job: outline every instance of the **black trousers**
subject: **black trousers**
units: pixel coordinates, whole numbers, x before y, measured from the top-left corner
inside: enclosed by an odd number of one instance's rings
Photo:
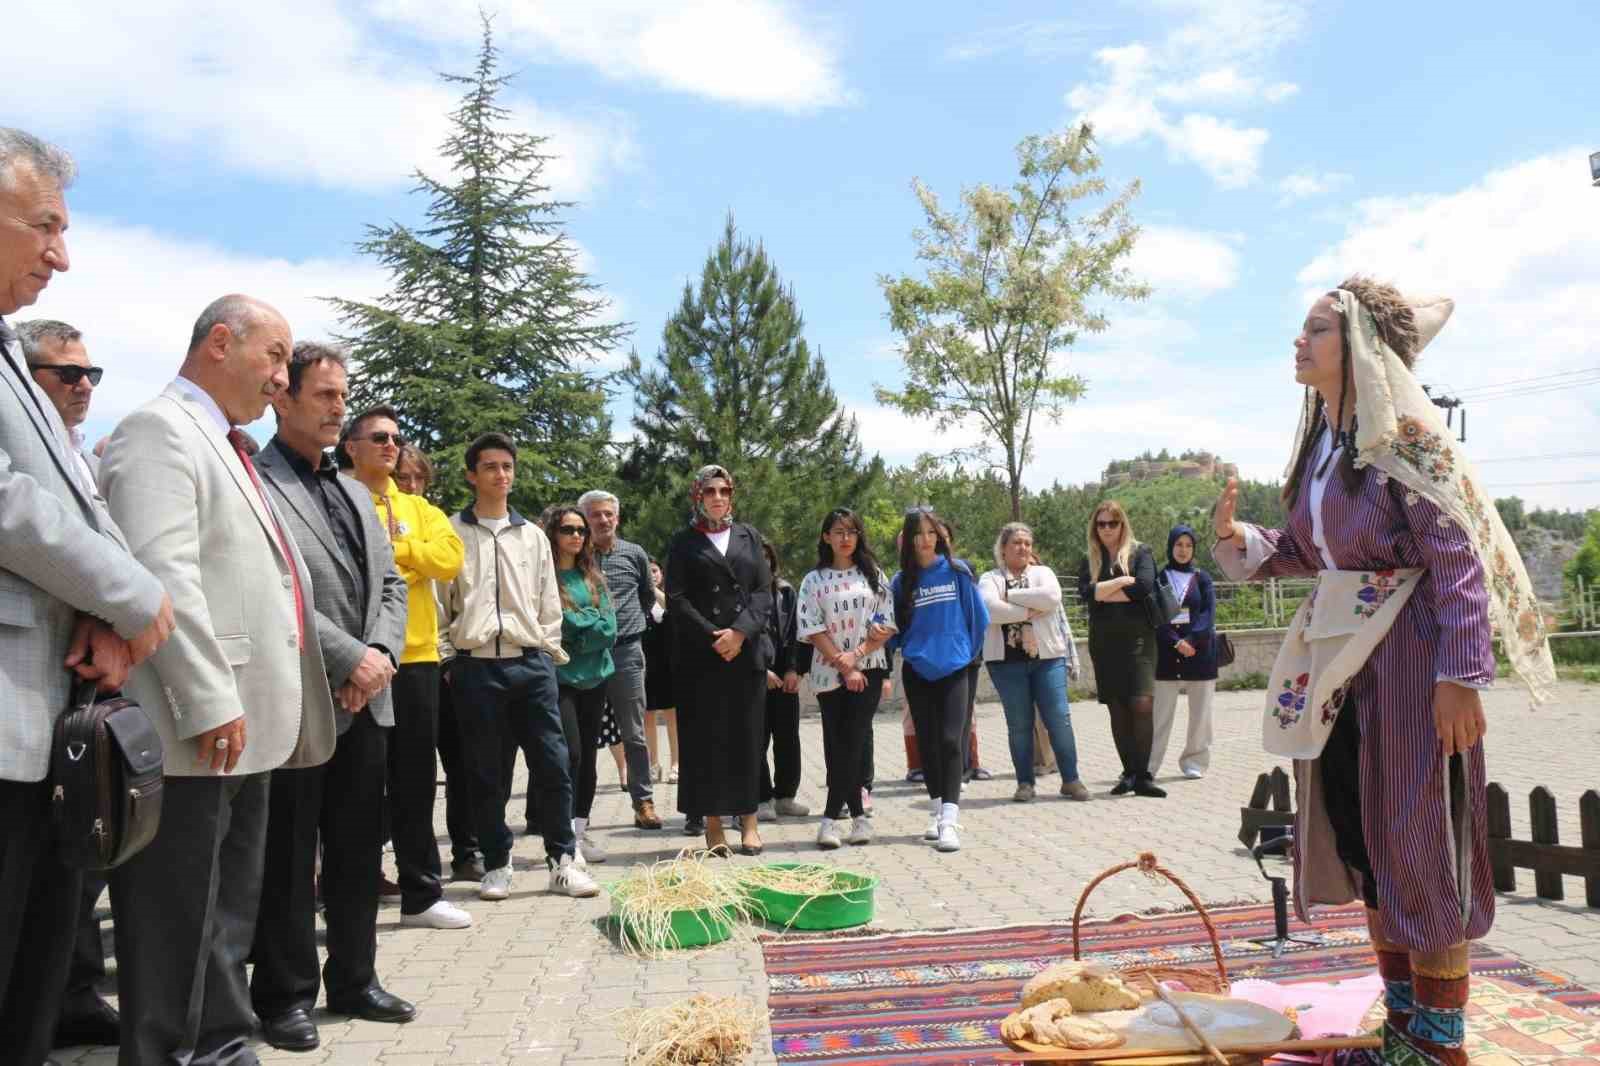
[[[597,787],[597,762],[602,719],[607,703],[607,687],[603,683],[587,690],[560,685],[559,698],[563,730],[567,742],[570,759],[570,771],[575,787],[572,816],[585,819],[589,817]],[[529,793],[530,801],[536,791],[530,783]]]
[[[802,773],[799,727],[800,709],[799,694],[769,688],[766,693],[766,738],[772,754],[770,770],[764,755],[761,763],[760,802],[766,802],[780,798],[793,798],[797,795]]]
[[[99,898],[106,886],[106,873],[99,871],[84,871],[82,877],[81,901],[66,990],[64,1006],[70,1009],[73,1005],[84,1003],[89,996],[98,995],[98,985],[106,976],[104,945],[99,923],[94,916]]]
[[[67,979],[81,897],[81,872],[57,860],[49,812],[49,780],[37,782],[0,781],[0,1031],[4,1061],[33,1066],[43,1062],[51,1048],[60,1003]]]
[[[860,692],[852,692],[842,684],[834,690],[818,694],[822,723],[827,785],[827,796],[823,811],[825,817],[840,818],[847,807],[853,817],[864,814],[861,793],[864,778],[871,780],[871,767],[863,761],[870,758],[870,741],[875,713],[882,694],[882,681],[887,671],[873,670],[866,673],[866,687]]]
[[[251,998],[258,1016],[273,1019],[295,1008],[312,1010],[318,998],[319,982],[314,870],[319,836],[322,844],[322,895],[325,908],[327,960],[321,972],[329,1000],[349,999],[375,983],[376,925],[382,842],[380,816],[386,770],[388,729],[376,724],[369,713],[361,712],[338,739],[332,759],[320,767],[274,771],[265,848],[265,873],[255,937]]]
[[[464,862],[480,855],[472,819],[471,783],[462,766],[460,736],[454,709],[454,690],[450,678],[451,663],[445,663],[440,666],[436,744],[440,762],[446,776],[445,804],[447,829],[451,844],[453,862]]]
[[[119,1066],[167,1066],[179,1060],[194,1066],[253,1066],[258,1061],[248,1045],[255,1026],[245,966],[255,932],[262,880],[272,774],[261,773],[230,777],[165,777],[161,826],[152,844],[110,874],[122,1028]]]
[[[1360,712],[1353,697],[1346,697],[1319,758],[1325,804],[1334,835],[1336,852],[1342,861],[1361,875],[1363,903],[1369,908],[1378,909],[1376,880],[1365,841],[1360,800],[1360,751],[1361,745]]]
[[[902,679],[922,758],[927,792],[930,798],[953,804],[959,803],[963,773],[963,755],[969,726],[968,709],[971,686],[968,669],[962,668],[945,677],[932,681],[922,678],[907,662],[902,669]]]
[[[435,662],[401,664],[392,682],[395,724],[387,739],[387,792],[403,914],[419,914],[442,898],[440,855],[433,825],[437,772],[439,668]]]

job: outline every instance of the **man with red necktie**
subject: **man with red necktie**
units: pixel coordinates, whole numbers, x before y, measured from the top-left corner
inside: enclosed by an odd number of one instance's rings
[[[304,562],[263,490],[238,428],[261,417],[274,394],[285,387],[293,343],[288,324],[275,309],[249,297],[230,294],[213,302],[197,320],[179,376],[159,395],[117,426],[102,464],[100,486],[135,555],[171,591],[177,623],[172,639],[131,677],[126,689],[148,712],[165,744],[165,797],[161,827],[152,845],[111,874],[123,1028],[120,1066],[186,1061],[193,1066],[254,1066],[258,1058],[247,1045],[256,1024],[245,977],[263,881],[270,771],[325,763],[335,747],[334,711],[311,608],[312,588]]]

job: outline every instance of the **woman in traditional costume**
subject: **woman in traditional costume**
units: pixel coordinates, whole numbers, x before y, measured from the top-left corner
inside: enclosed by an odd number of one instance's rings
[[[1541,701],[1554,679],[1543,620],[1520,558],[1489,497],[1411,371],[1416,355],[1443,325],[1454,305],[1448,300],[1409,301],[1393,288],[1357,275],[1315,302],[1295,343],[1295,376],[1306,388],[1300,435],[1283,494],[1290,518],[1286,529],[1266,529],[1236,521],[1237,483],[1230,479],[1214,511],[1215,561],[1233,580],[1317,576],[1317,588],[1297,612],[1274,668],[1263,729],[1267,750],[1294,758],[1298,798],[1295,831],[1295,903],[1303,921],[1310,906],[1364,900],[1387,1006],[1382,1052],[1339,1052],[1337,1062],[1464,1063],[1464,1010],[1468,996],[1468,941],[1483,936],[1492,924],[1495,903],[1486,844],[1482,690],[1494,679],[1493,630],[1511,664]]]

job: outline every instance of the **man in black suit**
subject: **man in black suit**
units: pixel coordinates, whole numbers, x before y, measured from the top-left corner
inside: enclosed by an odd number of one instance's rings
[[[328,959],[322,973],[329,1011],[382,1022],[408,1022],[417,1013],[411,1004],[384,991],[374,973],[387,735],[394,724],[390,683],[405,643],[406,587],[395,566],[390,542],[363,485],[342,475],[327,449],[337,442],[345,414],[347,378],[343,351],[304,341],[294,346],[287,388],[273,396],[278,432],[256,459],[258,470],[310,572],[318,638],[335,702],[338,737],[333,757],[323,766],[274,773],[269,803],[266,876],[256,929],[251,997],[267,1042],[280,1049],[306,1051],[319,1046],[319,1034],[309,1015],[318,994],[318,957],[315,934],[314,866],[319,835],[323,845],[322,894],[326,909]]]

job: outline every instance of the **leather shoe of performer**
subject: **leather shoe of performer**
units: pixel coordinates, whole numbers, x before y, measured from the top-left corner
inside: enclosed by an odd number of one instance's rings
[[[374,1022],[403,1023],[413,1020],[417,1013],[414,1004],[391,994],[375,984],[351,997],[328,1001],[327,1008],[329,1012],[351,1016]]]
[[[651,800],[644,800],[636,805],[634,823],[636,828],[648,830],[660,830],[663,826],[663,822],[657,813]]]
[[[120,1018],[118,1012],[91,989],[85,994],[73,996],[63,1002],[56,1026],[53,1047],[60,1048],[78,1046],[117,1046],[120,1041]]]
[[[318,1048],[320,1043],[318,1029],[304,1008],[294,1008],[286,1013],[270,1019],[262,1018],[262,1034],[265,1041],[276,1049],[291,1051],[310,1051]]]

